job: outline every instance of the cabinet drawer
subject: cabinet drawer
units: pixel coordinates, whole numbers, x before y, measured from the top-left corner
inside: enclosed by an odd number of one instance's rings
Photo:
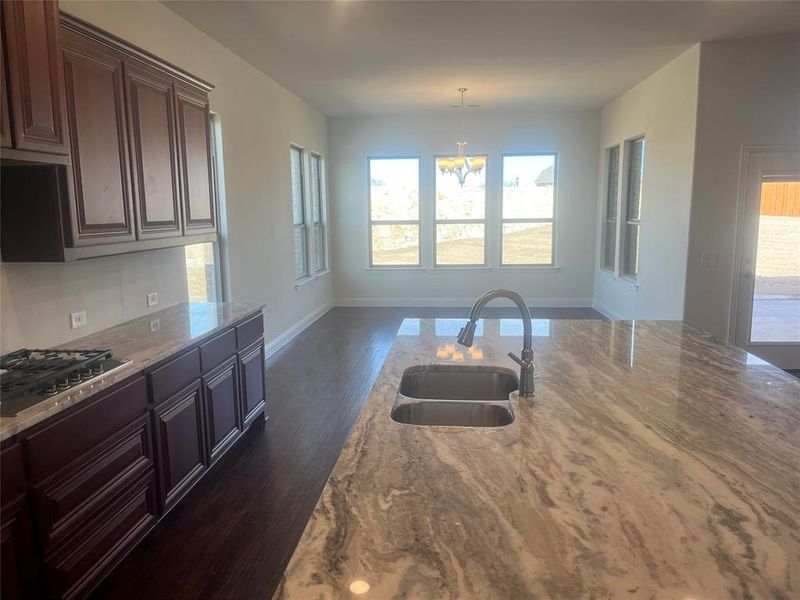
[[[106,575],[121,557],[145,535],[156,522],[156,507],[154,473],[150,471],[125,490],[72,540],[58,551],[45,556],[45,566],[47,571],[51,597],[70,598],[82,597]]]
[[[236,326],[237,348],[241,349],[245,348],[263,336],[263,315],[260,311],[257,315]]]
[[[220,335],[200,346],[202,372],[207,373],[235,354],[236,350],[236,333],[233,327]]]
[[[179,357],[152,371],[149,375],[150,379],[153,403],[157,404],[165,400],[188,385],[201,375],[200,353],[199,348],[194,348]]]
[[[149,415],[144,415],[127,431],[104,443],[91,453],[55,476],[34,487],[33,496],[41,544],[44,549],[58,543],[99,510],[103,505],[147,471],[153,470],[151,425]]]
[[[30,480],[37,482],[55,473],[94,447],[100,442],[123,429],[147,411],[147,391],[144,377],[138,377],[129,383],[126,382],[108,392],[101,393],[97,400],[88,400],[86,405],[68,416],[58,420],[51,425],[24,439],[23,443],[28,463]]]

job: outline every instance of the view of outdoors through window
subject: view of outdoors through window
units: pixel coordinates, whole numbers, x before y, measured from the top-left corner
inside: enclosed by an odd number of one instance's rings
[[[554,154],[503,156],[502,225],[502,265],[549,265],[553,263],[553,233],[556,159]]]
[[[435,188],[436,208],[436,237],[436,265],[485,265],[485,210],[486,188],[486,167],[481,172],[468,174],[462,187],[455,175],[436,170]]]
[[[420,206],[419,175],[420,161],[416,158],[396,158],[392,159],[370,159],[369,164],[370,192],[370,217],[371,265],[388,266],[420,265],[420,229],[419,224]]]
[[[219,301],[221,297],[218,278],[215,247],[213,241],[199,244],[188,245],[184,247],[185,255],[189,302],[214,302]]]
[[[295,260],[295,271],[296,279],[301,279],[308,276],[307,243],[306,234],[306,218],[304,201],[303,166],[303,150],[291,146],[290,153],[292,196]]]
[[[751,342],[800,342],[800,181],[766,181],[762,183],[757,247],[755,281],[751,329]]]
[[[642,198],[643,174],[645,155],[645,138],[639,138],[628,142],[628,170],[627,193],[625,208],[625,224],[623,258],[623,275],[635,279],[638,274],[638,265],[640,218]]]
[[[606,201],[604,231],[603,235],[604,239],[603,263],[606,270],[615,271],[616,263],[617,206],[619,179],[619,145],[608,149],[607,158],[607,172]]]

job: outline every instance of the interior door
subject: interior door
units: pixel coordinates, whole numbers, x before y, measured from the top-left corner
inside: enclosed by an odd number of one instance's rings
[[[800,369],[800,151],[790,150],[748,152],[743,182],[744,186],[744,201],[740,214],[742,229],[734,330],[736,344],[757,356],[782,368]]]

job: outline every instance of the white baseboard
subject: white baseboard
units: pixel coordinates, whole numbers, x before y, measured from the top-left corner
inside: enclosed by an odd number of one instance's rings
[[[432,307],[436,308],[445,307],[471,307],[475,301],[476,297],[462,298],[395,298],[373,297],[363,297],[359,298],[336,298],[335,306],[348,307]],[[525,303],[530,307],[555,307],[584,308],[593,306],[593,298],[528,298]],[[497,304],[493,303],[492,306],[504,306],[501,299]],[[507,305],[512,306],[509,300]]]
[[[313,323],[334,307],[335,303],[331,300],[308,315],[269,342],[265,348],[265,352],[267,359],[273,355]]]
[[[592,304],[592,307],[596,310],[601,313],[609,319],[614,320],[624,320],[624,318],[621,314],[617,312],[595,299]]]

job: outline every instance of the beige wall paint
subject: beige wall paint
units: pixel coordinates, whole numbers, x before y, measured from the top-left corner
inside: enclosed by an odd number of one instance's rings
[[[600,310],[615,318],[682,319],[692,181],[699,56],[699,46],[694,46],[601,110],[600,158],[602,166],[599,181],[598,205],[599,223],[596,250],[595,302]],[[601,229],[605,203],[605,149],[617,144],[624,148],[624,141],[643,134],[645,138],[645,160],[642,196],[638,288],[616,278],[603,268]]]
[[[697,136],[694,164],[694,178],[685,303],[685,319],[723,339],[728,339],[734,279],[734,255],[736,240],[741,155],[744,145],[784,146],[800,144],[800,38],[793,36],[778,36],[765,39],[704,43],[701,49]],[[700,267],[700,257],[702,252],[718,253],[717,267]]]
[[[272,339],[332,300],[331,274],[295,291],[294,278],[288,149],[290,141],[327,156],[327,124],[324,116],[236,55],[158,2],[89,2],[62,0],[60,8],[146,49],[216,85],[210,97],[211,108],[221,116],[225,164],[230,286],[232,301],[266,303],[266,337]],[[21,346],[58,344],[146,312],[146,291],[159,291],[160,308],[187,299],[182,248],[110,258],[94,259],[70,265],[6,264],[1,266],[2,352]],[[69,312],[88,309],[89,327],[74,331],[69,330]]]
[[[349,304],[378,304],[468,305],[482,292],[495,287],[511,287],[536,305],[591,305],[593,283],[597,157],[599,120],[597,111],[511,112],[493,113],[480,110],[468,115],[466,136],[472,153],[488,153],[487,182],[487,239],[489,264],[498,264],[500,238],[498,225],[501,190],[501,157],[502,153],[559,152],[556,249],[557,269],[513,268],[478,268],[368,269],[368,208],[367,156],[417,155],[421,157],[422,181],[421,199],[423,264],[432,265],[433,242],[434,154],[454,153],[459,124],[457,113],[430,114],[390,117],[345,117],[329,119],[329,142],[332,152],[330,176],[334,231],[335,293],[338,302]]]

